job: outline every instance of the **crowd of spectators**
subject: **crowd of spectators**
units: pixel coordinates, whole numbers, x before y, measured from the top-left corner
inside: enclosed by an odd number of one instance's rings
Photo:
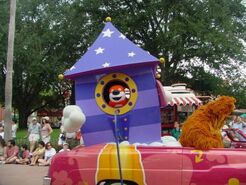
[[[83,140],[80,134],[80,131],[72,133],[66,133],[62,125],[60,128],[60,133],[59,135],[56,149],[52,146],[51,139],[51,134],[53,131],[52,126],[51,128],[49,117],[41,117],[40,124],[35,116],[28,125],[27,136],[28,142],[23,143],[18,146],[16,144],[16,138],[17,124],[13,120],[12,127],[12,139],[6,143],[4,139],[4,123],[0,123],[0,164],[20,164],[33,166],[35,165],[44,166],[48,166],[50,163],[52,158],[57,152],[61,152],[68,151],[72,148],[80,144]]]
[[[41,139],[38,143],[38,147],[32,153],[28,150],[28,146],[26,144],[22,144],[19,149],[14,140],[12,139],[7,142],[7,145],[4,140],[4,139],[0,138],[0,163],[3,164],[18,164],[34,166],[35,165],[43,166],[47,166],[50,165],[51,160],[53,156],[57,153],[56,149],[54,148],[50,142],[44,143]],[[68,143],[64,143],[62,149],[57,152],[60,152],[70,151]]]

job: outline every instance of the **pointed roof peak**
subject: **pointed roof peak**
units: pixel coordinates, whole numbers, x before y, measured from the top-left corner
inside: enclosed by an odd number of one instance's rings
[[[160,61],[158,59],[151,55],[146,51],[142,49],[132,42],[113,25],[109,20],[109,18],[107,18],[104,28],[95,41],[83,56],[69,69],[65,72],[65,76],[69,78],[72,77],[84,74],[84,73],[93,72],[107,68],[113,68],[122,66],[143,64],[152,63],[156,64]]]

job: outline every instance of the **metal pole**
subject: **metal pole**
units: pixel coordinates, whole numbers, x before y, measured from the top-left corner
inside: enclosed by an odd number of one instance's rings
[[[120,154],[119,145],[118,136],[119,138],[118,134],[118,130],[117,121],[118,110],[116,110],[114,116],[115,124],[115,128],[114,126],[115,130],[115,135],[116,143],[117,153],[118,163],[119,169],[120,179],[121,185],[123,185],[122,169],[121,167]]]

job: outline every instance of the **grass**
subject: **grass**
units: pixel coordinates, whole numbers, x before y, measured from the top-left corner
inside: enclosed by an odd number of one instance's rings
[[[18,128],[16,135],[16,142],[17,146],[20,146],[22,144],[27,144],[29,147],[29,144],[27,136],[27,129],[23,129],[19,130]],[[53,147],[57,149],[58,149],[58,138],[60,133],[60,129],[58,128],[53,128],[53,131],[51,135],[51,141],[50,141]]]

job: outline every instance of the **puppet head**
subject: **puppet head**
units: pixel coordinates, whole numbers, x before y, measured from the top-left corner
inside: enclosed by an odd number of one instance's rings
[[[109,90],[109,105],[113,107],[120,107],[124,106],[127,102],[127,96],[126,98],[125,88],[121,85],[113,85]]]
[[[224,123],[228,116],[232,113],[235,108],[235,104],[234,103],[236,102],[235,98],[227,96],[222,96],[218,98],[215,101],[211,102],[207,105],[208,112],[212,114],[216,119],[216,120],[212,126],[215,128],[219,128],[220,129],[223,127]]]
[[[84,114],[80,108],[81,107],[79,107],[75,105],[69,105],[64,108],[63,111],[62,123],[66,132],[77,132],[85,122],[86,120],[86,118]]]

